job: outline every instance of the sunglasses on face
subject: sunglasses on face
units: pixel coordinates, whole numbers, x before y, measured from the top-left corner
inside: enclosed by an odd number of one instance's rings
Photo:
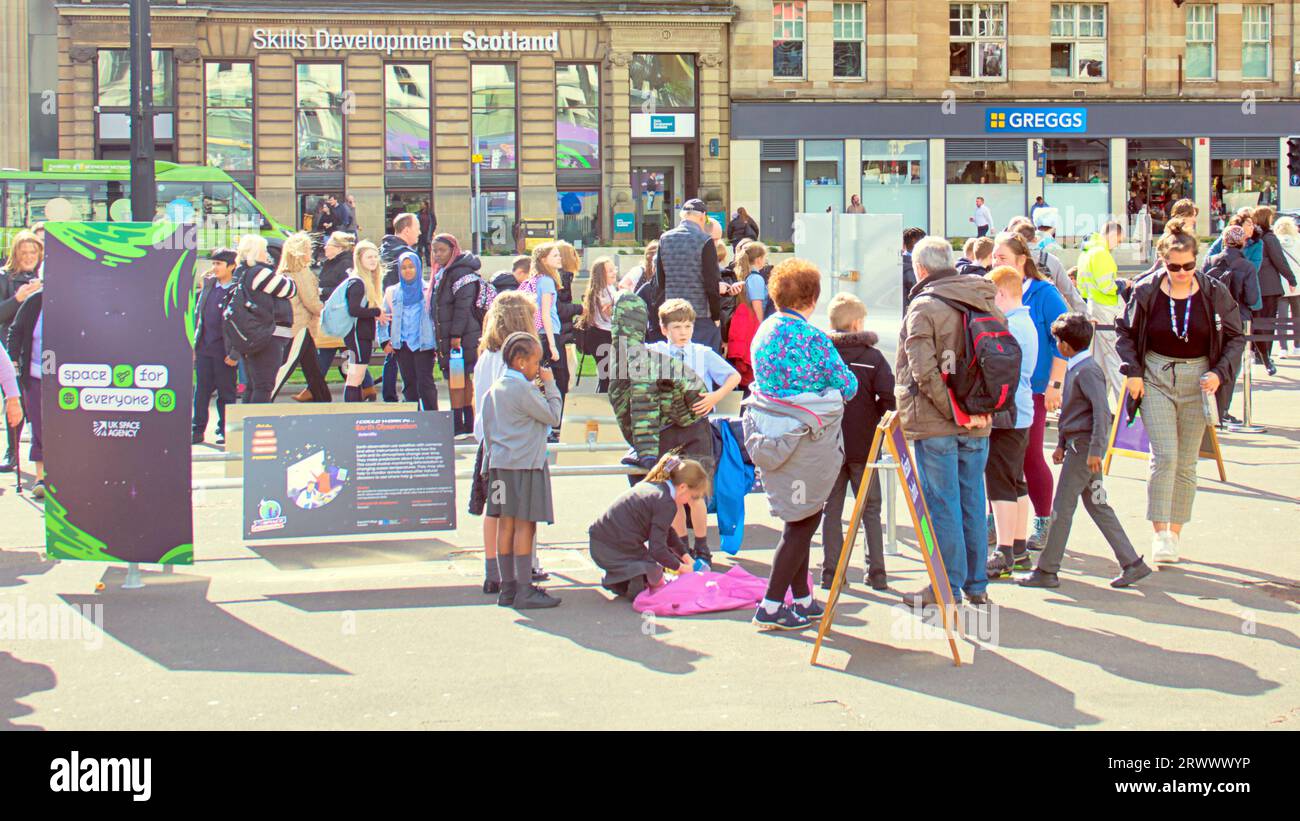
[[[1166,262],[1165,265],[1167,271],[1171,273],[1180,272],[1189,272],[1195,270],[1197,262],[1193,261],[1182,265]]]

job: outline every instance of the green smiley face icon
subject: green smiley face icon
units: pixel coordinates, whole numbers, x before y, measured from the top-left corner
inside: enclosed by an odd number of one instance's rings
[[[175,409],[176,403],[176,399],[174,391],[167,389],[161,389],[156,392],[155,397],[155,408],[161,412],[169,412]]]
[[[113,383],[115,387],[122,388],[126,388],[132,386],[133,380],[134,368],[130,365],[117,365],[113,371]]]
[[[65,410],[72,410],[77,408],[79,403],[78,391],[74,388],[68,387],[60,389],[58,396],[59,407]]]

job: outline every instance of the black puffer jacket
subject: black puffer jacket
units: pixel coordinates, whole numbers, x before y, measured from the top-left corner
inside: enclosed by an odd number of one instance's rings
[[[7,338],[9,327],[14,320],[22,304],[15,297],[17,290],[23,285],[36,278],[37,271],[13,272],[4,267],[0,272],[0,340]]]
[[[234,270],[233,279],[245,286],[254,300],[271,306],[275,324],[283,328],[292,328],[294,323],[292,299],[296,292],[296,286],[293,280],[275,273],[274,268],[268,263],[257,263],[251,266],[241,263]]]
[[[1221,253],[1213,256],[1206,260],[1203,273],[1227,287],[1234,300],[1238,303],[1240,316],[1243,324],[1251,318],[1250,305],[1258,303],[1260,295],[1254,267],[1244,255],[1241,248],[1229,246]]]
[[[347,279],[349,270],[352,266],[353,258],[350,253],[340,253],[332,259],[328,259],[323,263],[318,276],[320,291],[320,297],[322,302],[328,299],[335,289]]]
[[[43,298],[43,291],[38,291],[27,298],[21,305],[7,333],[6,348],[12,361],[16,364],[17,373],[21,383],[29,375],[32,358],[41,356],[41,351],[34,350],[33,339],[35,324],[41,313]]]
[[[477,360],[477,352],[482,330],[481,324],[474,314],[473,307],[484,281],[479,274],[481,263],[478,257],[466,252],[450,262],[440,274],[436,293],[431,301],[431,310],[437,342],[439,359],[444,373],[448,373],[446,365],[451,349],[451,338],[459,338],[466,369],[472,369]],[[473,279],[455,289],[457,283],[468,275],[473,275]]]
[[[397,284],[400,276],[396,266],[396,261],[401,254],[408,251],[418,253],[417,249],[408,245],[399,237],[393,234],[383,236],[379,250],[381,260],[386,269],[382,282],[385,291],[391,286]]]
[[[1261,297],[1281,296],[1285,293],[1281,282],[1285,278],[1293,287],[1297,284],[1279,240],[1272,230],[1263,231],[1262,239],[1263,245],[1263,254],[1258,274],[1259,288]]]
[[[884,414],[896,408],[895,385],[894,375],[884,355],[876,347],[879,338],[874,332],[864,331],[856,333],[831,332],[830,339],[842,359],[858,380],[858,391],[846,404],[842,426],[846,463],[866,463],[875,431]]]
[[[558,345],[563,346],[574,342],[574,319],[583,313],[583,305],[575,304],[572,297],[572,284],[575,273],[567,271],[561,271],[561,287],[558,291],[557,310],[561,323],[560,334],[556,341]]]
[[[1211,327],[1219,331],[1212,334],[1208,356],[1211,370],[1217,374],[1222,383],[1232,382],[1246,344],[1239,307],[1226,286],[1198,271],[1195,275],[1200,292],[1206,298],[1199,300]],[[1159,293],[1161,284],[1169,276],[1162,270],[1136,282],[1132,287],[1124,311],[1116,320],[1116,347],[1122,362],[1121,371],[1125,376],[1145,378],[1145,360],[1149,342],[1147,330],[1150,315]]]

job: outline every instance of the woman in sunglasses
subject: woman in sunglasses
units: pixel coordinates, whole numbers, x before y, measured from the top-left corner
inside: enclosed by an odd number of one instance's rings
[[[1221,282],[1196,271],[1198,244],[1191,220],[1173,219],[1157,246],[1163,267],[1134,286],[1124,312],[1116,321],[1117,348],[1123,363],[1127,394],[1133,402],[1141,400],[1141,417],[1150,440],[1151,454],[1147,517],[1155,529],[1151,557],[1157,562],[1177,562],[1181,528],[1189,520],[1197,483],[1196,464],[1207,424],[1214,424],[1207,416],[1204,393],[1212,397],[1222,383],[1233,379],[1234,363],[1240,361],[1245,345],[1239,309],[1229,290]]]

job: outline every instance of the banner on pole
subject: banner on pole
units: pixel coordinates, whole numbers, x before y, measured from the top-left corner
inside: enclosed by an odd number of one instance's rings
[[[42,307],[42,421],[46,476],[46,553],[55,559],[174,564],[193,562],[190,431],[193,373],[192,351],[186,332],[195,257],[196,227],[166,223],[91,223],[55,222],[46,224],[45,286]]]

